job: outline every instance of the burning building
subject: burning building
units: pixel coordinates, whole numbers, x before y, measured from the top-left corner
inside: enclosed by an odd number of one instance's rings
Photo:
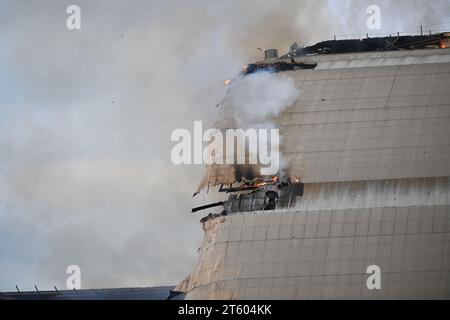
[[[378,38],[359,40],[329,41],[305,48],[293,47],[289,55],[252,64],[233,83],[254,72],[269,71],[291,79],[300,93],[294,102],[271,120],[282,134],[281,147],[287,170],[276,177],[257,177],[254,168],[222,165],[210,166],[198,190],[219,187],[218,192],[229,193],[229,200],[193,209],[194,213],[218,206],[223,212],[209,215],[202,220],[205,237],[196,269],[175,289],[189,299],[381,299],[450,298],[450,51],[445,49],[448,43],[448,33],[428,36]],[[229,116],[230,100],[226,97],[220,105],[222,111],[216,128],[223,129],[236,126]],[[367,283],[372,265],[380,268],[381,288],[373,290]]]
[[[0,299],[321,299],[450,299],[450,62],[449,33],[426,36],[377,38],[358,40],[328,41],[304,48],[293,46],[289,54],[278,58],[275,49],[266,54],[267,59],[247,66],[239,76],[227,83],[230,87],[229,93],[219,105],[220,115],[216,127],[220,130],[235,128],[240,124],[233,111],[236,106],[231,93],[245,77],[260,72],[273,72],[295,89],[281,99],[290,102],[281,108],[271,108],[269,125],[279,128],[282,136],[281,144],[284,166],[277,176],[258,176],[258,166],[210,165],[197,191],[214,189],[229,196],[227,200],[194,208],[193,212],[206,212],[201,222],[205,233],[198,262],[191,274],[176,287],[41,292],[0,294]],[[377,289],[367,285],[374,266],[379,270],[380,285]],[[251,124],[252,117],[259,116],[260,110],[246,114],[246,125]],[[216,207],[220,208],[218,212],[205,211]]]

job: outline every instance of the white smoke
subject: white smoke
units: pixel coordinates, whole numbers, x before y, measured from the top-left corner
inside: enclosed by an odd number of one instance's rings
[[[273,129],[278,129],[274,120],[278,117],[288,108],[293,105],[298,98],[300,93],[289,73],[276,73],[265,71],[260,71],[237,79],[232,82],[230,89],[222,106],[223,109],[219,118],[219,129],[233,128],[242,130],[237,132],[238,140],[244,142],[248,133],[247,129],[253,129],[260,133],[259,129],[266,129],[267,137],[267,141],[258,134],[258,154],[251,154],[256,158],[260,160],[256,166],[252,165],[248,167],[248,174],[255,176],[265,175],[261,169],[266,167],[267,163],[262,167],[261,156],[265,159],[272,159],[270,164],[271,168],[277,168],[279,174],[283,175],[286,168],[286,163],[281,152],[281,141],[282,137],[276,136],[275,140],[272,140]],[[250,145],[250,137],[246,145],[239,145],[238,155],[245,153],[249,156],[252,149]],[[265,157],[270,155],[270,158]],[[245,177],[249,179],[252,177]]]
[[[225,107],[229,107],[233,111],[233,116],[239,128],[265,128],[269,129],[274,127],[273,118],[278,117],[281,113],[294,104],[300,93],[296,87],[293,79],[285,75],[268,72],[258,72],[244,77],[236,81],[229,93]]]

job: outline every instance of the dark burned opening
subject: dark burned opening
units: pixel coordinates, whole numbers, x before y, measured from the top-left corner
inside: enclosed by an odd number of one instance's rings
[[[279,62],[267,63],[249,64],[244,67],[243,74],[244,76],[258,72],[262,71],[278,73],[281,72],[299,70],[311,70],[317,68],[317,63],[312,64],[302,63],[296,63],[294,59],[290,63],[282,61]]]
[[[231,194],[226,202],[219,202],[191,209],[192,213],[223,206],[223,210],[222,215],[243,212],[266,211],[271,211],[279,209],[295,207],[299,197],[302,197],[304,193],[304,184],[296,181],[287,180],[286,182],[279,182],[276,178],[268,181],[263,181],[259,180],[251,183],[247,182],[235,187],[233,186],[226,187],[222,185],[218,191]]]

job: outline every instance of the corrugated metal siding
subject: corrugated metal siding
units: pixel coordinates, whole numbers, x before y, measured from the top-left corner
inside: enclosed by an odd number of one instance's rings
[[[167,300],[171,294],[171,290],[175,287],[171,286],[169,287],[135,288],[100,289],[84,290],[49,291],[31,292],[18,292],[0,293],[0,300]]]
[[[329,55],[323,55],[307,57],[303,60],[308,63],[318,63],[316,70],[325,69],[334,69],[351,68],[364,67],[387,66],[412,65],[415,64],[446,63],[450,62],[449,50],[427,50],[401,51],[379,52],[356,53]]]
[[[197,273],[196,282],[187,295],[187,299],[307,299],[323,298],[327,299],[402,298],[450,298],[450,205],[421,207],[364,209],[309,212],[262,213],[230,216],[221,224],[216,238],[204,255],[204,259]],[[366,284],[367,277],[366,270],[369,265],[381,266],[382,290],[368,291]]]
[[[283,136],[282,147],[284,154],[290,164],[292,174],[303,178],[306,183],[414,178],[423,177],[444,177],[450,175],[450,63],[442,64],[412,65],[389,67],[359,68],[336,70],[295,71],[288,74],[297,81],[300,92],[300,97],[296,104],[275,120],[279,125]]]
[[[374,181],[341,182],[331,183],[306,184],[305,189],[304,196],[297,199],[296,204],[296,209],[302,211],[334,210],[355,209],[361,209],[387,207],[406,207],[419,206],[450,205],[450,178],[423,178],[419,179],[390,180]]]

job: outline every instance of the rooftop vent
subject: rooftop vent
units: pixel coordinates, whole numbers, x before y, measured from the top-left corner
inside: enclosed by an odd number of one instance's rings
[[[276,49],[268,49],[264,51],[265,55],[265,60],[271,59],[275,59],[278,58],[278,50]]]

